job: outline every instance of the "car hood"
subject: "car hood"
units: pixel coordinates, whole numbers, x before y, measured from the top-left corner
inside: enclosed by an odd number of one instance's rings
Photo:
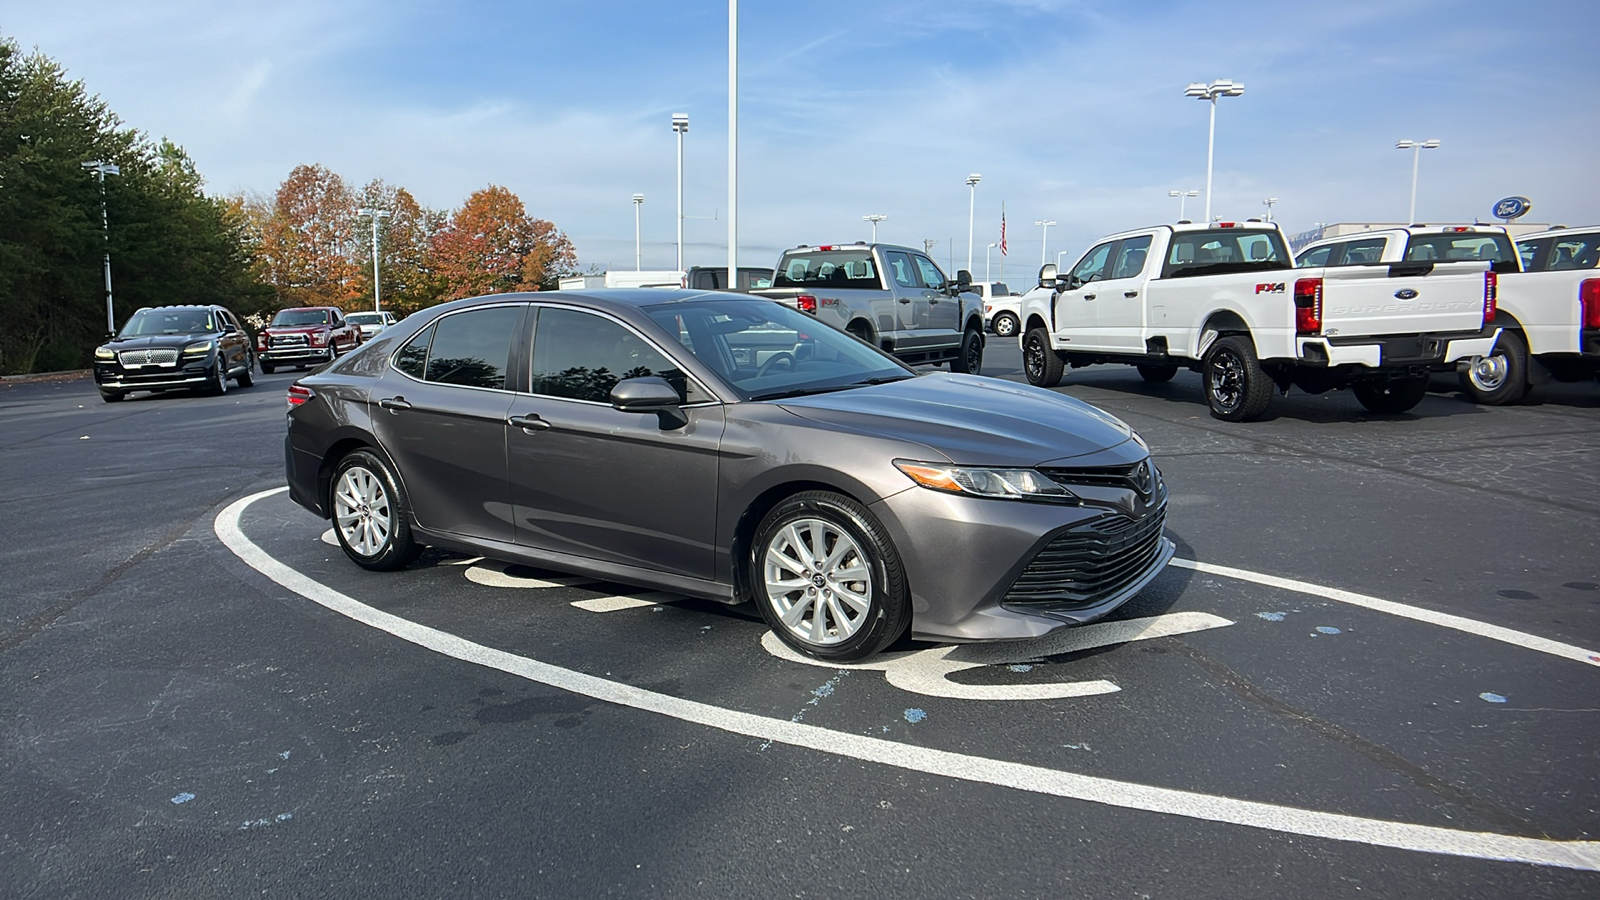
[[[1133,440],[1132,429],[1116,418],[1076,399],[1046,390],[990,378],[934,373],[902,381],[780,401],[783,408],[804,418],[866,434],[920,443],[945,454],[951,462],[968,465],[1035,466],[1099,452]]]
[[[217,334],[209,332],[184,334],[167,334],[145,335],[114,339],[104,345],[117,352],[129,350],[165,348],[181,348],[193,342],[218,338]]]

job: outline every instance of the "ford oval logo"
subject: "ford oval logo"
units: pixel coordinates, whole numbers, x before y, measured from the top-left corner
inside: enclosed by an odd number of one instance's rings
[[[1418,297],[1418,291],[1411,289],[1403,289],[1395,292],[1394,296],[1398,299],[1405,300],[1411,300]]]
[[[1494,205],[1492,213],[1494,217],[1509,220],[1521,217],[1531,210],[1532,203],[1527,197],[1513,196],[1502,199]]]

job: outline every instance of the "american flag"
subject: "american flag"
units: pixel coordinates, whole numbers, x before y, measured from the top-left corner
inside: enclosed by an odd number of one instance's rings
[[[1004,203],[1002,206],[1002,221],[1001,225],[999,247],[1003,256],[1007,256],[1006,220],[1004,208]]]

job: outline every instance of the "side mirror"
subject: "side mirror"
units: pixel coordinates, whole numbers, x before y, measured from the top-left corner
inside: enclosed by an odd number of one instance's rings
[[[1052,263],[1046,263],[1040,268],[1038,283],[1039,287],[1052,287],[1057,281],[1059,276],[1057,264]]]
[[[231,323],[224,323],[223,329],[223,333],[228,334],[236,333],[239,330]]]
[[[647,376],[620,380],[610,392],[610,403],[616,410],[632,413],[657,413],[663,429],[681,427],[688,423],[688,418],[681,408],[681,401],[677,390],[663,378],[656,376]]]
[[[964,288],[972,284],[972,277],[970,271],[962,269],[957,271],[956,276],[956,283]]]

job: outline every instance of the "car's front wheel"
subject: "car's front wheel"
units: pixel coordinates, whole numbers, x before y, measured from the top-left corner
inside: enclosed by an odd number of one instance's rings
[[[403,489],[388,463],[370,450],[358,449],[345,456],[335,469],[331,491],[331,502],[335,534],[346,554],[358,565],[371,570],[385,571],[401,569],[415,558],[422,548],[414,541],[409,524],[409,508]]]
[[[909,594],[902,563],[884,527],[866,507],[843,495],[825,491],[800,492],[778,504],[762,519],[751,548],[750,574],[758,608],[770,627],[787,645],[815,658],[841,662],[868,658],[896,640],[910,624]]]
[[[1041,325],[1029,331],[1024,340],[1023,353],[1024,371],[1029,383],[1035,386],[1048,388],[1054,387],[1061,383],[1065,365],[1050,345],[1049,331]]]
[[[992,325],[994,333],[1000,337],[1011,337],[1015,335],[1020,327],[1017,317],[1009,313],[1002,313],[994,318]]]
[[[245,364],[243,370],[236,376],[236,380],[239,387],[246,388],[253,386],[253,376],[255,364],[255,358],[253,354],[246,352],[244,360]]]
[[[107,390],[101,389],[100,394],[104,402],[110,403],[122,401],[126,396],[125,392],[119,391]]]
[[[219,354],[215,364],[208,377],[207,392],[216,395],[225,394],[228,388],[228,377],[226,359]]]

